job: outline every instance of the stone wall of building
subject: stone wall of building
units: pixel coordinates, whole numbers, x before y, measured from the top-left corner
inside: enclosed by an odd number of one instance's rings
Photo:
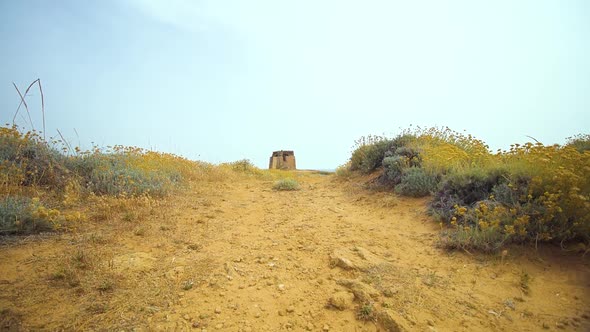
[[[294,153],[294,151],[286,151],[280,150],[282,151],[275,151],[270,158],[269,163],[269,169],[279,169],[296,170],[296,163]]]

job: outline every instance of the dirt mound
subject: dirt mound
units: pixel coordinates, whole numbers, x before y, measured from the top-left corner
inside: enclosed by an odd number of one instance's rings
[[[344,269],[351,270],[367,271],[381,265],[387,265],[390,263],[375,255],[369,251],[361,247],[354,247],[352,248],[337,248],[330,256],[330,261],[332,266],[337,266]]]

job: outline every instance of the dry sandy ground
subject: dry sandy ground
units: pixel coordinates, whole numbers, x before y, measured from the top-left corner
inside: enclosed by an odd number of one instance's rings
[[[425,213],[425,200],[399,198],[383,193],[373,193],[318,173],[297,173],[302,189],[294,192],[272,191],[272,182],[253,178],[232,182],[197,185],[185,195],[171,198],[157,206],[144,207],[129,215],[89,225],[82,231],[39,238],[28,238],[0,246],[0,330],[235,331],[463,331],[536,331],[543,330],[590,331],[590,265],[587,258],[553,248],[510,247],[505,257],[443,251],[436,246],[438,227]]]

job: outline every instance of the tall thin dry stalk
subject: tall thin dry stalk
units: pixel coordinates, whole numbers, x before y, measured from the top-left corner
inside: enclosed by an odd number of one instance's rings
[[[46,138],[46,132],[45,113],[45,109],[44,96],[40,79],[38,78],[29,85],[25,91],[24,96],[20,91],[15,83],[13,81],[13,85],[19,95],[21,100],[14,115],[13,120],[13,124],[15,123],[16,119],[21,107],[23,104],[27,113],[32,130],[34,130],[34,125],[31,118],[29,109],[25,99],[31,88],[32,88],[36,83],[40,91],[41,101],[42,122],[43,126],[43,133],[44,141]]]

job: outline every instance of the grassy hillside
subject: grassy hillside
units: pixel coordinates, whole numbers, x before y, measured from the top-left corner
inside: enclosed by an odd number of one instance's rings
[[[430,196],[429,211],[440,223],[442,230],[441,241],[445,247],[469,250],[497,251],[505,243],[528,243],[577,241],[583,251],[590,238],[590,135],[580,135],[570,138],[565,145],[546,146],[540,143],[513,144],[508,151],[499,150],[493,154],[484,142],[470,135],[465,135],[446,128],[407,130],[395,138],[371,136],[358,140],[348,164],[340,168],[337,173],[342,177],[358,174],[379,173],[378,184],[401,195],[415,197]]]
[[[262,175],[261,171],[246,160],[219,165],[192,161],[172,154],[155,152],[132,147],[115,146],[102,149],[97,147],[89,151],[83,151],[60,140],[46,142],[34,131],[24,132],[14,127],[0,127],[0,234],[25,234],[74,228],[90,218],[100,220],[120,214],[125,218],[132,218],[136,210],[172,193],[199,181],[222,181],[238,175]]]

